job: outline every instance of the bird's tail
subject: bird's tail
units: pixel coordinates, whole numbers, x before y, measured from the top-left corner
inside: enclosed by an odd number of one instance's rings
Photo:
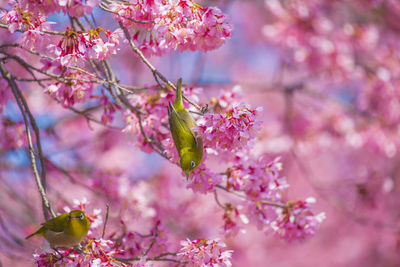
[[[37,232],[36,232],[34,233],[33,233],[29,235],[26,237],[24,238],[27,239],[28,239],[37,234]]]
[[[176,89],[176,94],[174,103],[174,107],[176,110],[180,110],[184,109],[182,99],[182,78],[179,78],[177,82]]]
[[[43,236],[44,230],[42,226],[40,229],[35,232],[31,234],[24,238],[27,239],[28,239],[35,235],[42,234]]]

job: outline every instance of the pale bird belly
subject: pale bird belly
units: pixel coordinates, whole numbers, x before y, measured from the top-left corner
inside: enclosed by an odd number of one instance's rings
[[[69,235],[68,235],[63,232],[56,232],[48,230],[47,229],[44,235],[46,239],[50,244],[51,249],[52,248],[61,247],[70,247],[78,245],[82,240],[84,238],[79,238]]]

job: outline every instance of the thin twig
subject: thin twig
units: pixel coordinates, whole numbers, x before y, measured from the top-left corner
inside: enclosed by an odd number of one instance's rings
[[[52,35],[62,35],[62,36],[66,34],[63,32],[51,31],[45,30],[41,30],[41,32]],[[0,22],[0,28],[9,29],[9,27],[12,25],[8,25],[2,24]],[[16,29],[17,32],[21,32],[22,33],[27,31],[29,30],[26,30]]]
[[[178,254],[176,253],[163,253],[158,256],[147,258],[146,257],[146,261],[167,261],[171,262],[182,263],[180,260],[168,258],[163,258],[161,255],[167,256],[166,255],[176,256]],[[143,258],[141,257],[132,257],[130,258],[114,258],[117,260],[125,263],[129,263],[132,261],[139,261]]]
[[[218,195],[216,190],[214,190],[214,196],[215,200],[218,205],[219,206],[223,209],[225,210],[225,206],[221,204],[218,198]]]
[[[106,207],[106,214],[105,221],[103,227],[102,235],[102,239],[104,239],[106,229],[107,221],[108,223],[109,211],[109,204],[107,204]]]
[[[162,87],[162,85],[158,82],[157,77],[158,77],[164,82],[175,90],[177,89],[176,86],[157,70],[148,60],[144,55],[140,49],[134,44],[128,30],[127,29],[120,21],[119,23],[119,24],[122,30],[123,29],[126,39],[128,40],[130,45],[132,49],[148,67],[150,69],[154,76],[160,87]],[[183,95],[183,98],[190,104],[200,111],[201,111],[205,110],[203,109],[198,105],[187,98]]]
[[[92,29],[95,29],[95,26],[91,23],[89,18],[85,15],[84,16],[84,17],[86,21]]]
[[[290,207],[291,206],[286,204],[273,202],[271,201],[263,200],[259,203],[266,205],[277,207],[284,209],[286,209]],[[232,191],[223,186],[219,184],[217,184],[216,187],[227,192],[242,198],[248,199],[247,198],[246,196],[239,193],[240,192]]]
[[[154,245],[157,239],[158,235],[158,224],[157,226],[156,224],[155,229],[154,237],[150,245],[143,254],[142,256],[147,256],[150,251]]]
[[[123,128],[111,125],[105,124],[101,121],[97,119],[92,117],[91,115],[86,113],[86,112],[79,111],[79,110],[72,107],[69,107],[67,108],[77,114],[81,115],[87,119],[89,121],[91,121],[95,123],[111,129],[116,130],[123,130]]]
[[[143,112],[141,111],[137,108],[131,105],[130,103],[124,94],[120,91],[118,87],[115,86],[115,93],[109,86],[109,91],[114,97],[119,105],[127,107],[132,113],[136,114],[138,120],[141,133],[145,140],[156,153],[157,153],[168,160],[169,160],[169,158],[164,152],[164,150],[161,145],[156,143],[148,137],[143,127],[141,115]],[[113,84],[116,80],[116,77],[110,65],[107,61],[102,61],[106,76],[109,81],[110,79]],[[154,144],[158,145],[158,149],[156,148]]]

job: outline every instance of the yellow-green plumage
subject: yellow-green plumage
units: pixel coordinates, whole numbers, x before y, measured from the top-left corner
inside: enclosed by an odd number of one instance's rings
[[[170,130],[180,158],[180,165],[187,178],[191,172],[198,167],[202,160],[203,154],[203,143],[202,138],[197,136],[193,133],[192,128],[197,125],[187,110],[186,110],[183,105],[181,88],[182,86],[182,79],[179,79],[177,85],[176,96],[173,105],[169,102],[169,110],[168,108]]]
[[[85,215],[82,210],[72,210],[71,212],[60,215],[43,223],[41,228],[34,233],[26,237],[27,239],[35,235],[39,235],[44,237],[50,244],[51,248],[76,246],[85,238],[90,227],[90,223],[88,219]]]

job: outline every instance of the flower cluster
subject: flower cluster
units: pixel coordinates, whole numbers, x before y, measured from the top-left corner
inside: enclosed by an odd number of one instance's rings
[[[47,45],[50,38],[45,32],[51,29],[50,25],[53,23],[46,21],[46,17],[42,13],[34,12],[27,10],[23,9],[18,2],[12,9],[7,12],[4,10],[0,11],[0,20],[3,24],[8,25],[8,30],[12,33],[18,30],[23,32],[21,36],[18,38],[19,42],[23,47],[30,48],[34,48],[37,50],[41,50]]]
[[[116,266],[127,267],[128,265],[114,258],[122,253],[122,251],[115,248],[115,244],[112,240],[98,239],[90,239],[88,243],[84,248],[82,252],[80,252],[71,248],[61,253],[61,255],[57,255],[53,252],[43,251],[36,251],[33,255],[33,262],[35,266],[40,267],[63,266],[97,266],[101,267],[112,266]]]
[[[172,0],[165,3],[161,8],[160,13],[155,20],[155,25],[154,29],[158,32],[161,41],[159,46],[168,49],[177,49],[181,51],[188,50],[198,50],[207,51],[215,49],[219,47],[231,36],[232,26],[226,22],[226,17],[221,10],[215,7],[204,8],[190,1],[176,1]]]
[[[390,127],[396,128],[400,121],[400,93],[397,87],[400,83],[400,74],[397,69],[400,65],[398,62],[390,61],[393,55],[391,51],[385,53],[379,53],[381,60],[387,62],[384,66],[382,61],[382,64],[377,70],[375,77],[370,77],[367,83],[363,86],[358,95],[357,100],[357,106],[361,111],[369,114],[373,117],[377,119],[382,123]]]
[[[239,102],[243,97],[242,89],[239,85],[235,86],[230,90],[224,91],[220,93],[218,97],[211,97],[209,101],[209,110],[213,112],[214,113],[221,113],[228,109],[240,104]]]
[[[245,233],[246,231],[238,224],[239,220],[244,224],[248,224],[249,222],[248,218],[243,213],[242,215],[238,209],[242,207],[237,207],[230,203],[226,203],[224,207],[224,213],[223,217],[224,223],[223,229],[226,236],[234,236],[238,234],[240,232]]]
[[[6,12],[3,9],[0,13],[0,21],[8,26],[9,32],[13,33],[17,30],[27,31],[28,30],[34,30],[41,27],[46,21],[46,18],[42,14],[38,13],[33,14],[35,13],[22,9],[19,5],[15,5],[10,11]]]
[[[67,69],[64,73],[64,82],[57,81],[48,85],[46,92],[48,93],[57,99],[66,107],[74,106],[73,105],[78,102],[81,102],[90,97],[95,84],[92,76],[84,73],[77,70]]]
[[[226,203],[224,207],[224,231],[226,235],[234,235],[243,229],[239,224],[240,220],[244,225],[250,222],[256,223],[258,229],[267,233],[272,231],[278,236],[288,241],[297,240],[303,240],[314,235],[320,224],[324,218],[324,214],[321,213],[315,216],[312,210],[311,205],[313,198],[309,198],[305,201],[283,203],[283,193],[289,186],[284,177],[281,177],[280,172],[282,168],[279,157],[272,161],[268,161],[263,155],[255,160],[250,158],[236,158],[237,163],[226,171],[227,179],[225,189],[229,191],[244,192],[243,196],[245,199],[241,204],[236,206],[230,203]]]
[[[64,35],[57,45],[49,44],[48,49],[52,50],[62,66],[66,65],[67,66],[77,64],[79,60],[90,59],[95,59],[102,60],[106,59],[109,55],[116,54],[117,46],[122,35],[121,29],[118,29],[113,32],[98,27],[95,29],[91,29],[87,32],[82,33],[76,32],[70,29],[66,30]]]
[[[169,235],[169,230],[162,225],[160,221],[157,221],[155,227],[151,230],[149,234],[143,235],[136,232],[128,231],[125,232],[123,238],[121,238],[121,242],[120,247],[124,252],[122,252],[121,256],[130,258],[131,257],[140,257],[138,256],[154,257],[159,255],[168,251],[171,245],[168,239]],[[124,222],[122,222],[123,226],[126,227]]]
[[[105,124],[111,123],[112,122],[114,118],[114,114],[120,107],[112,102],[104,93],[102,90],[102,94],[100,98],[99,99],[100,104],[103,106],[103,113],[101,117],[101,122]]]
[[[312,237],[319,228],[321,223],[325,218],[325,213],[322,212],[316,215],[313,212],[309,204],[315,202],[315,199],[309,197],[306,201],[300,200],[293,203],[287,203],[287,208],[277,209],[278,217],[271,224],[271,228],[275,234],[288,241],[299,240],[303,240]]]
[[[180,51],[191,50],[193,51],[198,50],[207,51],[215,49],[219,47],[231,36],[232,26],[226,22],[226,16],[217,7],[202,7],[189,0],[181,0],[177,1],[173,0],[158,2],[147,0],[140,0],[127,3],[114,3],[109,6],[114,12],[119,13],[115,17],[133,32],[133,39],[137,46],[143,51],[148,54],[160,55],[172,50],[178,49]]]
[[[229,109],[222,113],[206,114],[203,118],[203,122],[199,123],[195,130],[203,137],[203,141],[205,146],[213,149],[217,152],[228,153],[236,152],[240,150],[249,150],[251,147],[257,133],[260,131],[262,122],[256,118],[262,108],[252,109],[245,105],[241,104]]]
[[[244,191],[249,199],[255,201],[265,200],[280,201],[282,191],[289,187],[285,178],[280,176],[280,172],[282,169],[282,165],[279,158],[277,158],[272,161],[267,160],[266,156],[262,156],[256,159],[248,158],[236,158],[238,163],[227,169],[227,189],[231,188],[237,191]]]
[[[28,143],[26,135],[24,123],[22,122],[14,122],[6,118],[0,118],[0,155],[4,151],[17,149],[25,147]]]
[[[181,242],[182,247],[178,255],[180,256],[182,261],[187,262],[191,266],[222,266],[231,266],[230,258],[233,251],[224,249],[226,245],[217,239],[213,239],[209,240],[205,239],[201,239],[193,240],[188,239]]]
[[[4,79],[0,79],[0,114],[3,110],[3,109],[7,104],[8,99],[12,96],[11,89],[12,88],[9,88],[8,82]]]
[[[72,17],[82,17],[85,13],[90,14],[93,8],[99,4],[102,0],[67,0],[61,1],[57,0],[39,1],[23,0],[20,5],[25,9],[31,11],[35,13],[44,13],[42,14],[47,15],[61,11],[67,14]]]
[[[130,28],[138,28],[151,30],[153,28],[154,20],[160,11],[160,5],[157,1],[143,0],[135,0],[137,1],[121,2],[111,2],[108,7],[115,13],[114,17],[122,23],[125,27]]]
[[[205,164],[201,164],[200,166],[191,173],[187,187],[192,189],[195,192],[205,193],[212,192],[215,188],[216,185],[220,183],[222,179],[221,175],[215,173],[206,167]]]

